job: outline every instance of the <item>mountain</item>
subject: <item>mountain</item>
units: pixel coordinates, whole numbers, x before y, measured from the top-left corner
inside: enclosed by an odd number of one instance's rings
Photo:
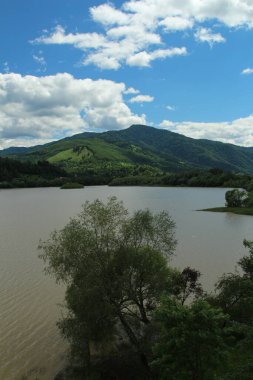
[[[179,172],[197,169],[219,168],[228,171],[248,173],[253,173],[253,148],[247,148],[229,144],[207,140],[197,140],[172,132],[142,125],[133,125],[127,129],[118,131],[110,131],[102,133],[91,133],[87,132],[76,135],[54,142],[40,146],[29,148],[10,148],[0,151],[0,156],[32,161],[43,160],[48,160],[49,162],[60,166],[71,172],[81,171],[88,168],[92,168],[115,167],[120,168],[133,165],[141,165],[145,164],[163,171],[170,172]]]

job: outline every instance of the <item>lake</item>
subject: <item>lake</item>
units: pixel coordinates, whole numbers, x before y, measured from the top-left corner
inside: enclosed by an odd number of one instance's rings
[[[108,196],[116,195],[130,211],[143,208],[150,208],[154,213],[167,209],[177,225],[176,233],[178,244],[175,256],[172,260],[172,265],[182,268],[190,266],[200,270],[202,274],[202,282],[206,290],[211,290],[218,277],[224,272],[233,271],[237,260],[247,252],[242,243],[244,238],[253,240],[253,217],[222,213],[217,213],[194,211],[198,209],[224,205],[224,196],[226,189],[135,187],[116,187],[98,186],[75,190],[63,190],[52,188],[1,190],[0,195],[0,380],[20,380],[24,374],[34,380],[36,372],[39,379],[51,380],[56,372],[63,366],[67,345],[59,336],[55,323],[61,315],[60,305],[63,300],[64,288],[55,284],[54,279],[43,274],[43,263],[38,258],[37,247],[40,239],[44,240],[48,238],[51,231],[63,227],[69,219],[79,213],[81,205],[87,200],[91,201],[97,198],[106,201]]]

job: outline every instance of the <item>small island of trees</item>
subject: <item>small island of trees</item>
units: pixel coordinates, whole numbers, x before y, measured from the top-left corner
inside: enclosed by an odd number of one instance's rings
[[[61,333],[70,343],[70,364],[68,368],[57,375],[55,379],[90,380],[110,379],[121,380],[127,379],[188,380],[252,380],[253,357],[253,242],[243,242],[249,253],[238,262],[239,270],[234,273],[225,274],[218,280],[214,293],[208,294],[202,290],[199,271],[188,267],[181,271],[170,266],[170,258],[174,253],[176,245],[175,232],[175,224],[167,212],[154,214],[149,210],[138,210],[132,216],[116,198],[112,196],[106,204],[98,200],[85,203],[79,216],[72,219],[62,230],[54,232],[49,240],[40,244],[41,256],[46,265],[46,272],[54,276],[57,282],[62,282],[66,285],[64,317],[57,323]]]
[[[253,215],[253,193],[252,184],[248,187],[248,191],[243,189],[236,189],[228,190],[225,194],[225,207],[220,207],[210,208],[202,210],[203,211],[222,212],[231,212],[235,214],[246,215]]]

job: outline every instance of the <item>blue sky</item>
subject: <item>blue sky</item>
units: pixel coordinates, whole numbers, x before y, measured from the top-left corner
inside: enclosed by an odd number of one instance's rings
[[[252,48],[253,28],[253,0],[134,0],[127,1],[43,0],[1,0],[0,27],[0,148],[11,146],[26,146],[44,143],[83,131],[100,131],[126,128],[135,123],[143,123],[177,132],[193,138],[205,138],[247,146],[253,146],[253,52]]]

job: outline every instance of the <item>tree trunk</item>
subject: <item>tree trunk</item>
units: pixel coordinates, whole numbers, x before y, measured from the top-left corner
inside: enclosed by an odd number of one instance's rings
[[[124,317],[121,312],[118,312],[118,315],[121,323],[131,343],[135,348],[139,356],[140,360],[144,367],[147,373],[147,377],[150,379],[152,378],[151,373],[151,371],[148,363],[147,358],[145,354],[141,348],[138,340],[133,331]]]

